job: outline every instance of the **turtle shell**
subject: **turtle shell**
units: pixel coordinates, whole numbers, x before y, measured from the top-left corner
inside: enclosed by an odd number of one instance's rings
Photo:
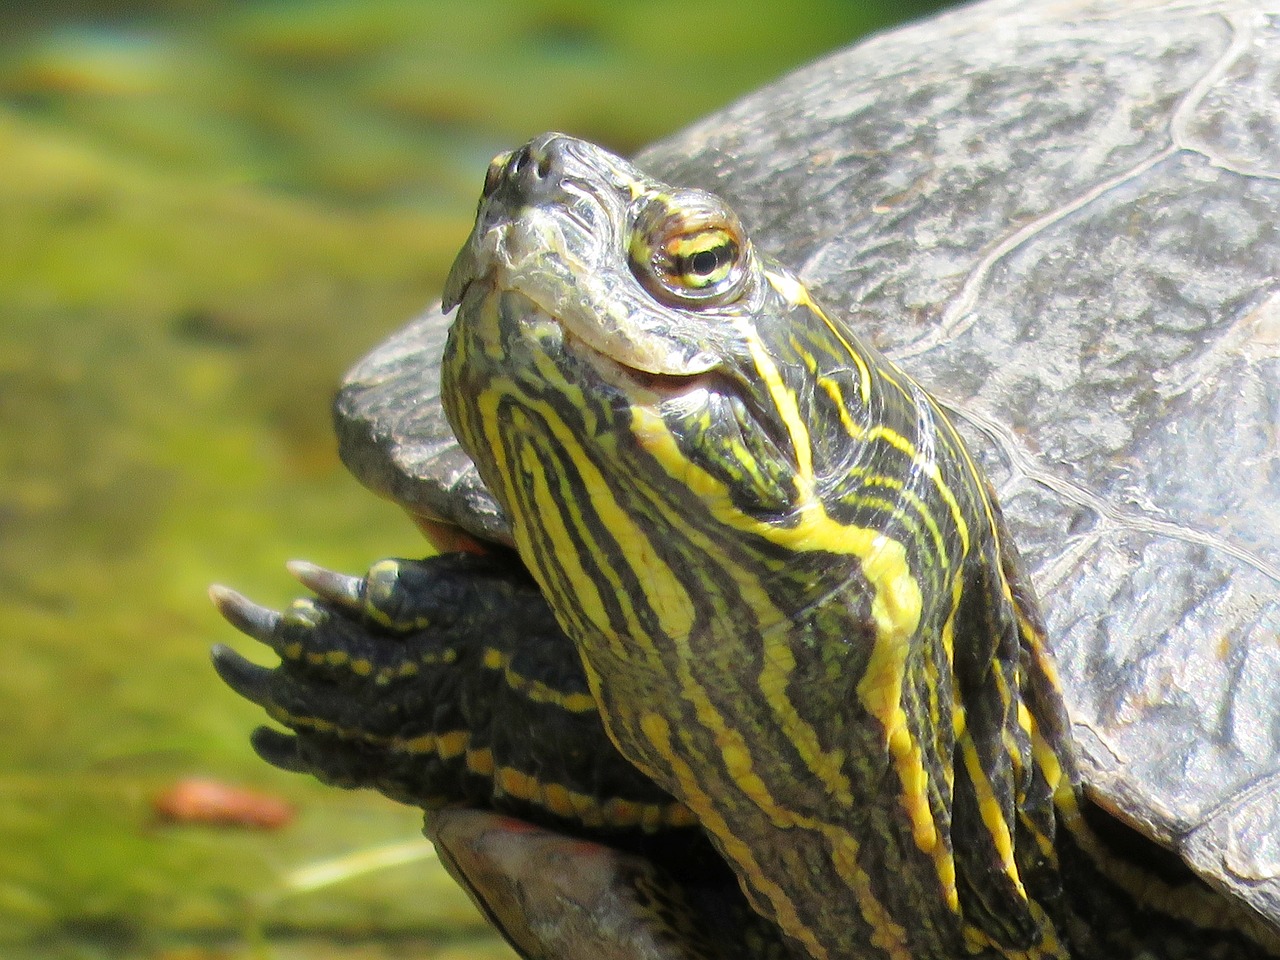
[[[667,181],[714,190],[734,206],[758,245],[795,269],[825,306],[844,315],[948,405],[992,480],[1043,604],[1063,679],[1087,790],[1107,808],[1183,857],[1200,874],[1280,924],[1280,233],[1280,5],[1268,2],[991,0],[869,40],[783,79],[640,155],[638,164]],[[343,458],[361,480],[419,515],[456,523],[483,539],[510,540],[502,514],[454,442],[439,406],[437,368],[448,319],[431,310],[351,371],[335,407]]]

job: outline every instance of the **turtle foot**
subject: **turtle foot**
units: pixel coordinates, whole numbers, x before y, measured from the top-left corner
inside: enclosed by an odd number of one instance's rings
[[[286,569],[307,588],[323,599],[349,610],[363,612],[366,579],[339,573],[304,560],[291,560],[286,563]]]
[[[251,746],[261,759],[273,766],[288,772],[303,773],[311,773],[311,766],[306,762],[301,753],[299,738],[295,735],[285,734],[272,728],[263,726],[254,730],[250,737]]]
[[[243,595],[227,587],[215,584],[209,588],[209,596],[221,615],[234,627],[241,632],[264,643],[271,643],[279,626],[280,614],[265,607],[255,604]]]
[[[216,644],[211,650],[211,658],[216,671],[222,680],[238,694],[258,706],[268,709],[273,705],[273,683],[274,673],[272,669],[259,666],[251,662],[223,644]]]
[[[626,762],[607,739],[576,653],[525,570],[511,556],[458,553],[422,560],[385,560],[374,564],[365,577],[349,576],[298,560],[288,570],[315,595],[296,600],[278,613],[224,586],[210,588],[212,603],[233,627],[273,650],[281,660],[275,667],[259,666],[223,644],[212,648],[213,665],[226,684],[290,732],[261,727],[252,737],[253,748],[270,764],[345,787],[372,787],[396,799],[431,809],[453,804],[490,808],[568,826],[647,831],[691,823],[688,812]]]

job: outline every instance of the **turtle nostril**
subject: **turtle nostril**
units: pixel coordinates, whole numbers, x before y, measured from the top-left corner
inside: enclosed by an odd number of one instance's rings
[[[535,140],[511,152],[498,155],[491,163],[486,176],[481,198],[481,205],[493,199],[505,197],[507,202],[518,204],[533,202],[544,191],[558,186],[563,172],[562,148],[553,141]]]
[[[529,148],[527,145],[514,154],[512,158],[511,169],[511,175],[516,176],[522,173],[528,166],[531,159]]]

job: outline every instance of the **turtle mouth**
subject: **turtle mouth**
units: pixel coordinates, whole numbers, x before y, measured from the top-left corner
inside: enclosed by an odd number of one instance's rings
[[[566,354],[591,371],[598,380],[637,400],[649,394],[661,401],[682,398],[700,390],[709,391],[728,388],[728,378],[715,370],[686,373],[655,372],[631,365],[598,349],[580,336],[567,324],[555,317],[550,317],[559,325],[563,338],[563,349]]]
[[[554,297],[539,297],[538,292],[514,282],[499,269],[490,268],[483,273],[471,276],[455,288],[458,301],[470,296],[515,298],[516,307],[509,304],[502,311],[505,322],[514,324],[521,332],[521,336],[535,340],[542,339],[535,332],[539,327],[554,331],[560,352],[602,385],[616,390],[634,402],[649,402],[651,397],[661,401],[685,397],[700,390],[732,390],[731,379],[715,367],[697,367],[687,372],[656,370],[620,359],[615,348],[623,344],[608,344],[608,337],[592,337],[584,324],[560,314],[546,302]]]
[[[611,342],[607,331],[595,337],[592,317],[565,317],[547,306],[556,296],[512,281],[502,270],[489,269],[456,285],[457,295],[476,306],[470,318],[491,317],[484,339],[488,341],[491,360],[504,355],[517,382],[531,376],[539,379],[538,394],[545,396],[547,387],[594,395],[616,414],[631,412],[620,419],[610,416],[594,424],[593,432],[607,433],[617,429],[630,433],[643,446],[668,433],[695,463],[723,460],[726,440],[732,448],[798,469],[796,444],[769,395],[748,375],[722,363],[699,364],[686,372],[650,369],[642,346],[638,363],[631,361],[624,338]],[[479,300],[496,300],[493,308],[481,309]],[[546,382],[551,371],[560,384]]]
[[[547,318],[605,357],[635,371],[682,378],[715,369],[719,362],[715,354],[672,334],[679,324],[650,303],[628,275],[622,275],[613,263],[600,260],[588,229],[571,212],[550,212],[535,208],[522,211],[520,219],[479,222],[452,267],[441,301],[446,310],[470,300],[496,295],[507,305],[508,320],[535,326]]]
[[[473,275],[458,282],[454,288],[445,291],[441,297],[441,311],[446,314],[457,310],[466,297],[471,288],[480,277]]]
[[[697,409],[709,409],[718,402],[736,403],[756,430],[773,449],[776,457],[795,464],[795,450],[792,438],[761,397],[721,368],[685,374],[657,373],[630,366],[596,349],[562,325],[564,352],[591,370],[595,379],[619,391],[632,406],[646,406],[665,419],[668,413],[682,418]]]
[[[698,364],[686,372],[652,369],[653,364],[642,365],[619,358],[617,348],[628,345],[624,342],[610,343],[608,336],[591,336],[590,321],[575,322],[549,306],[556,298],[515,282],[503,270],[492,268],[470,276],[453,288],[458,299],[497,297],[504,301],[498,312],[510,335],[559,360],[563,375],[579,387],[613,394],[616,402],[637,410],[646,410],[669,423],[681,434],[686,428],[673,426],[702,410],[717,409],[724,403],[736,404],[741,411],[744,427],[762,436],[778,458],[795,464],[796,454],[794,442],[766,393],[724,365]]]

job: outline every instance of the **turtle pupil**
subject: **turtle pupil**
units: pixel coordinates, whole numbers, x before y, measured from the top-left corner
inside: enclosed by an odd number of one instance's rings
[[[693,273],[704,276],[713,273],[719,264],[719,257],[716,251],[710,250],[703,250],[691,256],[690,265]]]

